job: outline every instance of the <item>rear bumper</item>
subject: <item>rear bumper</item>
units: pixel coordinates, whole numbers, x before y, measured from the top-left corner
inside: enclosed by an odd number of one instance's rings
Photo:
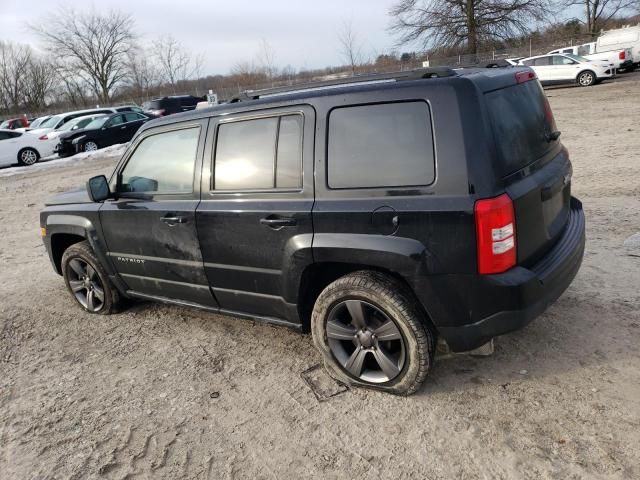
[[[471,315],[481,312],[481,318],[473,323],[456,326],[439,325],[438,330],[453,351],[467,351],[481,346],[492,338],[521,328],[544,312],[548,306],[558,299],[574,279],[582,263],[585,244],[585,218],[581,203],[572,197],[570,217],[563,234],[551,251],[536,264],[530,268],[516,267],[502,274],[485,276],[476,276],[466,295],[467,300],[466,309]]]

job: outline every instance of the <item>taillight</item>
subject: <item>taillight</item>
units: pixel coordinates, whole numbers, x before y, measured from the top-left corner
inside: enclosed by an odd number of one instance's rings
[[[484,199],[476,201],[474,209],[476,225],[478,262],[478,270],[480,274],[492,274],[504,272],[516,265],[516,251],[515,218],[512,201],[506,193],[494,198]]]
[[[518,84],[523,83],[527,81],[533,80],[537,78],[536,73],[530,70],[531,71],[521,71],[516,73],[515,75],[516,81]]]
[[[619,54],[619,58],[620,60],[624,60],[625,58],[625,53],[624,51],[620,51]]]
[[[41,136],[40,135],[39,140],[47,140],[49,139],[47,135],[46,134]]]

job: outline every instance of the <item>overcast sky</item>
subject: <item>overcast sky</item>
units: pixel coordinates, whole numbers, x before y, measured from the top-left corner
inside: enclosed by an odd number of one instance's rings
[[[261,47],[262,39],[266,39],[275,52],[277,66],[290,65],[297,69],[322,67],[344,63],[337,38],[337,33],[344,21],[351,21],[362,45],[363,54],[370,56],[387,51],[394,47],[395,39],[387,30],[390,18],[387,12],[396,0],[252,0],[109,0],[98,2],[58,2],[47,0],[0,0],[0,39],[26,42],[38,47],[38,40],[26,27],[27,22],[46,21],[47,15],[55,12],[65,5],[72,5],[77,9],[90,8],[93,4],[98,11],[114,8],[132,14],[143,42],[168,32],[194,52],[203,52],[205,59],[204,74],[227,73],[238,62],[254,59]]]

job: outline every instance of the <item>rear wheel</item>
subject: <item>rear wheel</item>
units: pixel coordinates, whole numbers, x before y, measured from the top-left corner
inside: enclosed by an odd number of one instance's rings
[[[109,314],[115,312],[120,303],[120,297],[117,291],[111,284],[107,274],[100,264],[89,244],[85,241],[73,245],[64,252],[61,265],[66,286],[79,305],[89,313],[100,314]]]
[[[91,140],[90,140],[84,143],[84,151],[89,152],[97,151],[99,147],[98,146],[98,145],[95,141]]]
[[[418,389],[424,380],[432,364],[436,338],[434,329],[424,317],[415,301],[400,282],[379,272],[361,271],[343,277],[330,284],[318,297],[312,314],[311,325],[315,345],[323,355],[326,368],[332,376],[343,383],[377,389],[400,395],[410,395]]]
[[[596,76],[593,71],[589,71],[587,70],[580,73],[577,78],[579,85],[585,87],[593,85],[596,81]]]
[[[30,166],[36,163],[40,157],[39,153],[35,149],[31,148],[23,148],[18,154],[18,164],[25,166]]]

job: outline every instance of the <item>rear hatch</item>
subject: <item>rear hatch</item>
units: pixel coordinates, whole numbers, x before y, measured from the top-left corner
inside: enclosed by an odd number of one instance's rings
[[[568,220],[570,211],[571,167],[567,151],[561,144],[551,109],[541,86],[536,79],[515,75],[524,81],[485,94],[496,145],[495,169],[506,186],[506,191],[513,203],[516,225],[517,264],[530,267],[552,247],[560,236]]]

